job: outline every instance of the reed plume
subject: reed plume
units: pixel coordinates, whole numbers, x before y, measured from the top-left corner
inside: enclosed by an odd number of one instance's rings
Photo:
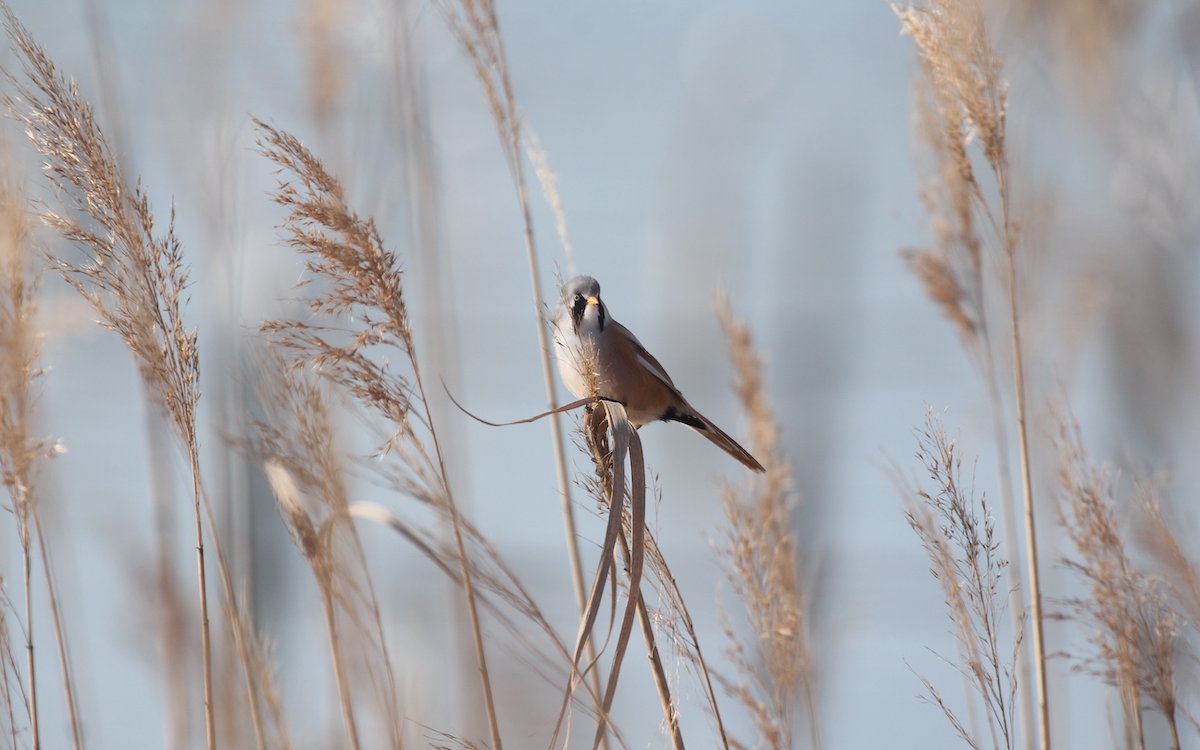
[[[578,478],[578,484],[595,502],[600,512],[608,514],[610,528],[620,525],[615,536],[606,535],[606,545],[601,552],[601,568],[619,552],[626,568],[631,566],[633,557],[632,540],[637,533],[642,539],[644,559],[650,585],[659,590],[665,581],[675,582],[650,529],[644,523],[638,524],[631,506],[622,501],[616,503],[616,512],[621,516],[614,515],[614,482],[624,472],[614,471],[615,455],[610,441],[609,416],[606,409],[595,406],[586,411],[577,431],[578,442],[591,458],[594,473]],[[685,747],[679,723],[679,707],[673,696],[655,633],[656,621],[663,620],[648,608],[640,579],[636,589],[630,588],[631,580],[625,583],[626,594],[634,609],[650,663],[651,673],[662,710],[664,725],[675,749]],[[582,366],[584,372],[594,374],[594,351],[584,350]],[[586,660],[589,666],[584,672],[595,675],[597,659],[589,656]],[[682,598],[670,600],[660,594],[660,601],[679,602],[680,607],[672,613],[683,616]],[[612,674],[619,675],[620,660],[614,657]],[[632,477],[631,482],[643,482],[640,492],[645,492],[645,478]],[[591,636],[590,627],[582,631],[585,645]],[[598,588],[595,583],[589,601],[597,597]],[[632,487],[623,489],[623,493],[632,497]],[[610,723],[605,705],[602,716]],[[719,712],[713,702],[713,710],[719,721]],[[726,745],[722,728],[722,745]]]
[[[1116,688],[1136,747],[1146,748],[1142,717],[1144,699],[1150,701],[1166,719],[1171,735],[1171,748],[1179,750],[1175,664],[1182,620],[1172,605],[1162,579],[1140,570],[1127,550],[1126,535],[1117,518],[1118,486],[1112,469],[1094,464],[1088,456],[1078,423],[1064,418],[1060,425],[1057,445],[1060,457],[1059,480],[1064,502],[1061,521],[1076,551],[1063,562],[1086,583],[1088,595],[1064,599],[1065,615],[1091,628],[1093,652],[1075,655],[1076,668],[1100,677]]]
[[[780,431],[764,393],[762,361],[755,351],[749,327],[735,318],[727,298],[720,296],[717,311],[737,375],[734,390],[750,421],[750,450],[765,466],[765,474],[752,476],[747,487],[727,486],[722,495],[727,526],[716,550],[750,634],[742,638],[731,625],[726,625],[727,653],[737,671],[737,677],[722,680],[727,691],[742,704],[752,719],[759,737],[753,746],[780,749],[795,747],[795,730],[801,710],[807,713],[813,748],[821,746],[815,703],[816,677],[810,638],[808,593],[801,583],[796,535],[792,525],[792,512],[798,500],[793,487],[792,468],[780,442]]]
[[[976,497],[972,480],[963,474],[961,453],[956,443],[946,435],[944,427],[929,411],[924,429],[919,431],[916,458],[922,467],[926,483],[897,480],[907,504],[906,517],[930,559],[930,572],[940,584],[958,648],[958,660],[952,662],[984,705],[988,736],[986,741],[945,699],[929,678],[921,677],[928,701],[940,708],[961,740],[974,749],[990,746],[1010,750],[1018,746],[1016,667],[1023,633],[1019,628],[1011,637],[1011,651],[1004,646],[1001,630],[1008,584],[1007,561],[1000,555],[991,508],[984,494]]]
[[[263,377],[257,379],[265,416],[256,422],[251,450],[263,463],[280,515],[313,573],[321,600],[331,661],[348,744],[354,748],[362,747],[346,653],[352,644],[358,644],[382,716],[386,718],[392,748],[401,746],[402,719],[398,714],[399,695],[374,586],[349,510],[349,497],[342,457],[334,447],[337,434],[328,399],[319,382],[302,370],[286,366],[276,358],[264,357]]]
[[[1007,301],[1015,422],[1024,516],[1025,556],[1040,744],[1042,750],[1050,750],[1051,744],[1037,531],[1028,439],[1025,370],[1019,299],[1020,228],[1013,215],[1006,124],[1008,86],[1003,77],[1003,59],[992,44],[982,0],[930,0],[905,7],[892,5],[904,32],[914,40],[921,72],[918,94],[919,126],[934,161],[935,183],[922,194],[938,240],[937,248],[909,254],[911,264],[930,296],[952,322],[981,367],[992,403],[1002,477],[1001,484],[1010,554],[1015,551],[1016,526],[1008,481],[1007,440],[992,344],[988,336],[987,293],[990,283],[1003,288]],[[1005,272],[992,279],[984,249],[993,243],[1003,258]],[[982,177],[974,166],[977,157],[988,167]]]
[[[62,451],[55,441],[34,435],[38,395],[40,335],[35,324],[36,312],[35,300],[41,276],[31,262],[34,246],[25,198],[5,174],[0,184],[0,352],[5,353],[0,359],[0,482],[8,492],[21,550],[23,594],[23,629],[25,636],[25,668],[27,692],[24,702],[27,708],[32,748],[41,747],[33,616],[33,569],[35,544],[40,555],[58,654],[58,664],[63,685],[65,707],[74,748],[82,747],[82,734],[60,599],[51,566],[49,549],[41,518],[37,476],[44,461]]]
[[[548,335],[547,307],[541,284],[539,255],[523,159],[523,147],[528,149],[548,203],[554,213],[559,234],[569,261],[571,251],[561,199],[547,157],[520,113],[509,71],[504,44],[493,0],[439,0],[438,5],[447,24],[467,55],[483,90],[513,184],[521,214],[534,318],[545,397],[548,409],[554,410],[558,405],[557,388],[552,364],[553,352]],[[571,579],[577,605],[582,616],[586,617],[587,597],[578,542],[565,449],[566,441],[559,413],[550,414],[551,444],[560,499]],[[595,649],[590,637],[585,644],[585,656],[594,662]],[[599,669],[592,672],[593,690],[599,694]]]
[[[199,399],[199,361],[196,331],[187,329],[182,316],[190,276],[174,226],[174,209],[164,232],[159,231],[147,196],[140,183],[128,184],[89,105],[80,94],[76,84],[64,77],[7,5],[3,5],[5,28],[19,55],[25,82],[14,81],[16,96],[5,95],[7,107],[25,127],[30,140],[44,159],[43,172],[62,203],[62,210],[44,210],[42,219],[63,237],[85,250],[83,260],[53,259],[57,270],[95,310],[103,326],[117,332],[133,354],[142,380],[155,405],[169,418],[189,462],[192,484],[204,693],[204,714],[208,748],[216,747],[210,632],[196,413]]]
[[[34,321],[37,280],[29,262],[30,240],[24,200],[10,185],[2,184],[0,188],[0,353],[0,454],[0,482],[7,492],[15,521],[22,563],[23,605],[22,626],[25,641],[24,698],[32,748],[40,748],[41,742],[34,638],[32,575],[35,530],[38,514],[35,474],[43,459],[52,455],[52,442],[34,436],[35,384],[38,377],[38,344]]]
[[[348,207],[341,184],[296,137],[256,120],[261,153],[285,174],[273,199],[288,212],[283,226],[284,242],[304,258],[315,292],[306,303],[320,325],[294,320],[273,320],[262,325],[264,333],[286,356],[315,370],[329,383],[387,422],[390,433],[379,446],[375,456],[400,455],[420,496],[433,497],[448,516],[473,639],[493,748],[500,750],[501,741],[479,615],[472,567],[464,541],[463,522],[447,477],[445,463],[430,412],[410,324],[399,262],[394,252],[385,248],[373,219],[360,217]],[[409,375],[395,371],[377,352],[388,349],[400,352],[407,362]]]

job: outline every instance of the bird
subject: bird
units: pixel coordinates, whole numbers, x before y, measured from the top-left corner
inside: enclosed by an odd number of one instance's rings
[[[567,389],[579,399],[594,396],[623,404],[632,425],[636,428],[655,421],[677,422],[690,427],[751,470],[762,473],[766,470],[746,449],[697,410],[686,400],[664,368],[631,331],[613,319],[601,298],[599,281],[589,276],[577,276],[563,286],[553,321],[559,375]]]

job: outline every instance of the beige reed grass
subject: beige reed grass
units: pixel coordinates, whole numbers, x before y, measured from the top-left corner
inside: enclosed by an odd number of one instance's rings
[[[1092,628],[1091,653],[1074,654],[1078,669],[1097,675],[1116,688],[1132,735],[1132,744],[1142,750],[1147,747],[1142,717],[1143,705],[1146,699],[1164,716],[1170,731],[1172,750],[1180,750],[1175,666],[1182,643],[1180,630],[1184,619],[1177,613],[1161,577],[1142,571],[1126,548],[1125,533],[1117,517],[1118,479],[1112,468],[1094,465],[1085,449],[1079,424],[1064,416],[1060,424],[1057,445],[1060,458],[1059,477],[1063,500],[1061,521],[1076,550],[1064,562],[1087,585],[1087,595],[1065,599],[1066,616]],[[1138,513],[1148,512],[1152,521],[1155,516],[1154,490],[1150,488],[1150,502],[1130,503]]]
[[[41,746],[33,613],[33,560],[35,543],[41,560],[58,654],[66,710],[73,747],[82,748],[82,735],[60,601],[41,519],[37,477],[42,463],[59,452],[59,446],[50,440],[33,435],[37,396],[36,385],[42,372],[38,364],[40,335],[36,326],[36,295],[41,277],[31,261],[34,249],[26,199],[5,174],[0,181],[0,351],[5,355],[0,358],[0,482],[7,490],[16,522],[22,561],[23,605],[23,629],[25,636],[26,705],[33,749]]]
[[[139,183],[129,188],[88,104],[81,98],[75,85],[62,76],[29,32],[4,4],[5,27],[19,54],[26,82],[14,82],[16,96],[6,96],[8,107],[25,126],[28,136],[45,160],[44,173],[66,206],[64,211],[47,210],[42,216],[46,223],[89,253],[81,263],[58,259],[55,264],[62,275],[92,306],[105,326],[117,332],[133,353],[143,381],[156,406],[168,416],[188,459],[192,484],[204,693],[204,712],[207,743],[210,750],[216,746],[212,664],[196,411],[199,398],[199,363],[196,331],[185,328],[182,309],[190,276],[175,232],[173,212],[164,235],[158,232],[148,198]]]
[[[737,672],[737,677],[720,679],[727,692],[743,706],[758,732],[754,746],[782,750],[796,746],[794,731],[800,710],[807,712],[811,748],[822,747],[815,701],[816,679],[811,644],[807,594],[800,577],[797,543],[791,516],[797,502],[790,463],[781,444],[779,427],[764,392],[762,360],[756,355],[749,327],[735,318],[727,298],[723,294],[717,298],[717,312],[737,375],[734,388],[750,423],[750,449],[767,471],[751,476],[746,487],[730,485],[723,491],[723,506],[727,524],[715,549],[748,627],[748,635],[740,636],[730,624],[725,627],[728,644],[726,651]],[[734,747],[752,746],[735,742]]]
[[[964,720],[946,701],[931,680],[921,677],[926,699],[942,711],[959,737],[973,749],[988,746],[1010,750],[1018,747],[1017,700],[1017,670],[1023,633],[1018,627],[1011,635],[1011,651],[1003,647],[1001,629],[1008,586],[1007,561],[1000,556],[991,508],[985,496],[976,497],[972,479],[963,472],[961,451],[930,410],[924,428],[918,431],[917,461],[921,466],[922,480],[909,482],[897,473],[897,484],[905,498],[907,520],[920,539],[930,561],[930,570],[940,585],[957,644],[959,660],[952,662],[983,705],[989,743],[985,743],[973,721]]]
[[[967,267],[974,269],[974,274],[961,274],[944,254],[922,253],[913,264],[931,296],[965,336],[971,336],[982,321],[985,282],[982,239],[974,232],[975,216],[981,216],[990,227],[1006,263],[1006,286],[1017,439],[1024,513],[1025,567],[1028,578],[1032,643],[1038,711],[1039,738],[1042,750],[1051,750],[1049,698],[1047,693],[1044,625],[1028,432],[1024,357],[1019,306],[1019,231],[1012,215],[1006,132],[1007,85],[1002,76],[1003,60],[991,44],[982,0],[932,0],[907,7],[893,6],[905,33],[914,38],[928,102],[924,126],[935,130],[928,140],[934,143],[948,188],[946,204],[928,204],[935,226],[967,252]],[[989,169],[998,207],[987,199],[972,164],[971,151],[977,152]],[[985,370],[992,371],[990,346],[986,340],[981,346],[988,347]]]
[[[561,201],[547,160],[535,138],[527,135],[514,93],[493,0],[439,0],[438,4],[449,27],[467,53],[488,103],[515,190],[521,215],[543,381],[548,408],[552,410],[558,406],[557,388],[552,364],[553,352],[547,333],[546,302],[541,287],[540,266],[523,159],[523,146],[527,145],[548,202],[554,212],[559,233],[569,259],[570,247]],[[550,414],[551,443],[561,504],[572,584],[581,616],[586,610],[586,593],[565,451],[565,438],[559,414]],[[585,644],[585,655],[590,662],[595,660],[594,647],[590,637]],[[594,692],[599,693],[600,676],[598,669],[591,672]]]
[[[274,320],[262,326],[269,339],[290,357],[310,365],[334,386],[386,421],[392,431],[379,449],[380,455],[396,452],[404,456],[417,479],[425,486],[424,494],[436,496],[448,515],[479,669],[480,681],[493,747],[500,750],[501,739],[479,615],[472,566],[466,550],[462,520],[447,475],[445,462],[431,414],[412,335],[398,258],[384,246],[372,218],[361,218],[347,206],[342,186],[295,137],[255,119],[261,152],[286,175],[274,194],[274,200],[288,212],[282,228],[285,243],[303,257],[311,277],[327,284],[307,299],[309,310],[323,323],[311,324],[296,320]],[[398,373],[373,352],[385,347],[400,352],[407,361],[411,377]]]
[[[29,260],[31,246],[24,198],[10,185],[0,186],[0,354],[0,482],[7,491],[16,525],[22,563],[24,648],[25,654],[25,701],[32,748],[41,748],[41,739],[34,637],[32,568],[34,551],[34,530],[38,523],[38,496],[34,476],[43,459],[52,455],[52,443],[33,436],[34,402],[33,388],[39,373],[37,364],[38,346],[34,320],[35,313],[34,298],[38,285]]]
[[[613,467],[614,456],[608,437],[608,413],[599,407],[588,410],[580,426],[580,435],[593,463],[594,475],[581,483],[585,491],[595,499],[599,507],[613,513],[612,498],[614,476]],[[679,724],[679,710],[672,693],[654,631],[654,616],[647,607],[644,592],[630,590],[626,593],[634,603],[656,690],[673,749],[684,748],[684,743]],[[648,528],[636,530],[632,513],[625,510],[618,540],[620,553],[627,569],[632,565],[632,550],[630,542],[634,533],[642,533],[646,541],[645,555],[650,564],[651,571],[666,569],[666,564],[655,544]]]
[[[20,659],[14,652],[9,613],[18,611],[10,599],[4,582],[0,579],[0,705],[4,709],[0,716],[0,734],[8,735],[14,748],[19,746],[20,723],[17,717],[22,708],[17,704],[24,701],[24,712],[27,716],[29,712],[27,698],[21,674]]]
[[[343,581],[335,581],[338,568],[329,539],[330,527],[316,519],[306,509],[292,472],[279,461],[269,458],[263,467],[276,499],[277,506],[297,546],[311,566],[319,588],[325,627],[338,697],[348,744],[352,750],[361,748],[358,726],[355,718],[342,644],[343,638],[338,630],[335,598],[341,594],[339,586]]]
[[[338,433],[329,400],[318,380],[302,366],[289,366],[278,358],[263,355],[263,365],[256,382],[265,415],[255,422],[251,451],[263,464],[281,516],[313,573],[321,600],[329,649],[348,743],[355,748],[362,746],[353,704],[352,674],[347,664],[347,650],[357,647],[375,690],[379,713],[385,719],[392,748],[402,747],[402,718],[399,714],[399,693],[373,581],[351,515],[344,459],[336,447]]]

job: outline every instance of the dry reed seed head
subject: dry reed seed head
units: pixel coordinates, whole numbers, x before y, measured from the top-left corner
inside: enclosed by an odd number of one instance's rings
[[[981,274],[981,242],[975,227],[975,204],[981,194],[962,133],[966,130],[961,112],[948,101],[945,92],[937,91],[928,79],[921,79],[914,87],[915,129],[932,161],[932,178],[920,192],[920,198],[932,220],[940,252],[948,259],[961,266],[960,274],[970,277]]]
[[[1156,564],[1157,569],[1166,577],[1168,590],[1177,608],[1177,614],[1193,632],[1200,631],[1200,569],[1185,550],[1175,529],[1183,527],[1167,519],[1155,489],[1144,497],[1142,502],[1144,527],[1139,530],[1141,547]]]
[[[765,470],[764,474],[751,477],[751,481],[765,483],[758,495],[766,505],[776,504],[775,498],[785,499],[781,510],[789,511],[799,501],[793,487],[791,463],[780,445],[781,430],[765,394],[762,359],[755,349],[749,325],[736,320],[726,296],[719,292],[715,304],[719,321],[726,336],[728,349],[735,371],[734,391],[748,416],[751,452],[758,456]]]
[[[264,472],[275,496],[277,504],[297,545],[306,558],[314,560],[321,555],[321,538],[316,526],[302,503],[300,492],[290,472],[278,461],[272,459],[266,461],[263,465]]]
[[[1174,667],[1179,645],[1179,619],[1158,577],[1141,571],[1128,554],[1116,512],[1117,490],[1111,469],[1091,464],[1078,423],[1062,417],[1057,446],[1061,459],[1059,475],[1066,506],[1061,519],[1078,554],[1064,562],[1090,585],[1090,596],[1065,599],[1068,616],[1094,628],[1091,640],[1095,652],[1076,655],[1077,668],[1099,676],[1119,688],[1127,699],[1127,707],[1131,714],[1139,709],[1138,695],[1148,696],[1172,723],[1176,704]]]
[[[311,324],[293,320],[271,321],[261,327],[273,341],[292,354],[296,363],[303,361],[329,381],[339,386],[392,423],[393,433],[378,450],[382,455],[406,443],[418,450],[411,420],[414,416],[415,383],[392,370],[387,361],[371,350],[376,346],[391,346],[405,354],[415,374],[417,366],[398,257],[384,247],[373,219],[360,217],[347,206],[341,184],[297,138],[255,119],[261,152],[280,167],[287,181],[281,181],[274,199],[289,212],[282,227],[285,242],[303,256],[311,278],[306,282],[313,290],[307,304],[312,312],[323,319],[338,319],[337,325]],[[352,320],[352,327],[339,321]]]
[[[1011,748],[1015,738],[1016,666],[1022,632],[1011,633],[1012,652],[1009,657],[1001,646],[1000,622],[1007,605],[1006,560],[999,556],[993,516],[984,496],[976,496],[972,484],[963,480],[961,454],[931,410],[927,412],[925,428],[918,431],[917,458],[932,485],[929,490],[901,479],[897,480],[908,501],[906,516],[930,559],[930,572],[941,585],[948,615],[953,624],[959,654],[956,666],[967,678],[972,690],[981,698],[993,743]],[[979,741],[929,680],[922,678],[927,700],[940,708],[962,740],[977,748]]]
[[[780,445],[780,431],[765,395],[762,362],[755,350],[749,326],[735,318],[725,295],[717,294],[716,307],[736,374],[734,390],[750,420],[750,444],[767,470],[765,475],[753,477],[746,487],[727,486],[722,495],[728,527],[717,551],[732,589],[753,638],[738,635],[730,624],[724,627],[729,641],[725,649],[737,672],[737,678],[719,678],[727,691],[752,715],[761,747],[790,747],[801,693],[815,689],[809,630],[807,593],[798,576],[799,559],[790,510],[797,504],[791,481],[791,466]]]
[[[570,275],[575,275],[573,250],[568,231],[568,225],[557,180],[557,176],[551,166],[548,156],[536,134],[526,123],[522,129],[525,140],[525,149],[541,188],[543,196],[555,219],[555,225]]]
[[[1002,61],[988,39],[984,7],[981,0],[930,0],[920,6],[892,6],[900,21],[904,32],[912,37],[917,46],[920,60],[936,92],[944,92],[950,105],[955,107],[962,113],[964,130],[959,135],[965,144],[978,137],[985,160],[998,172],[1004,165],[1004,127],[1007,87],[1002,78]]]
[[[94,306],[104,325],[118,332],[133,352],[154,400],[168,413],[180,437],[191,447],[195,442],[194,408],[199,397],[196,333],[184,329],[181,310],[189,280],[180,243],[174,233],[174,210],[165,235],[156,235],[152,210],[139,182],[129,189],[87,102],[81,96],[76,85],[61,74],[7,6],[2,7],[6,28],[21,57],[25,81],[15,83],[18,95],[5,97],[7,106],[26,127],[27,135],[45,160],[43,170],[67,209],[59,212],[47,211],[42,218],[65,238],[82,245],[90,257],[85,263],[55,262],[62,275]]]
[[[972,315],[967,312],[965,303],[966,293],[959,281],[957,275],[943,257],[928,251],[913,250],[904,252],[903,256],[912,271],[922,283],[928,296],[941,309],[944,316],[954,324],[959,334],[968,339],[973,338],[977,331],[977,325]]]
[[[954,3],[930,2],[919,7],[895,8],[905,31],[915,38],[923,74],[914,88],[916,131],[931,162],[928,181],[920,191],[920,197],[930,217],[937,241],[934,249],[908,255],[909,263],[929,294],[968,344],[982,345],[984,318],[983,288],[985,279],[982,254],[983,239],[977,227],[977,212],[987,217],[998,232],[1002,230],[976,179],[969,147],[976,142],[1003,189],[1008,168],[1004,160],[1004,130],[1005,84],[1000,78],[1000,59],[988,44],[982,7],[978,2]],[[1009,250],[1017,245],[1015,220],[1005,215],[1001,240]]]
[[[38,460],[56,455],[56,444],[49,440],[32,435],[36,395],[33,382],[42,374],[37,365],[41,337],[37,329],[35,298],[39,278],[30,261],[34,252],[24,196],[5,177],[0,183],[0,354],[0,483],[7,488],[24,533],[28,532],[24,524],[31,514],[36,497],[32,487]]]
[[[599,356],[597,347],[593,342],[583,339],[578,339],[580,344],[577,353],[577,363],[587,388],[589,395],[593,398],[599,398],[601,394],[599,371]],[[601,405],[597,404],[595,410],[603,410]]]

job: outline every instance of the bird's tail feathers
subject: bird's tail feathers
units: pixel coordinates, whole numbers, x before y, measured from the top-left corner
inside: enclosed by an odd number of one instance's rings
[[[676,421],[689,426],[751,470],[761,473],[765,472],[765,468],[744,448],[734,439],[718,427],[710,420],[688,405],[686,412],[672,411],[666,415],[665,420]]]

